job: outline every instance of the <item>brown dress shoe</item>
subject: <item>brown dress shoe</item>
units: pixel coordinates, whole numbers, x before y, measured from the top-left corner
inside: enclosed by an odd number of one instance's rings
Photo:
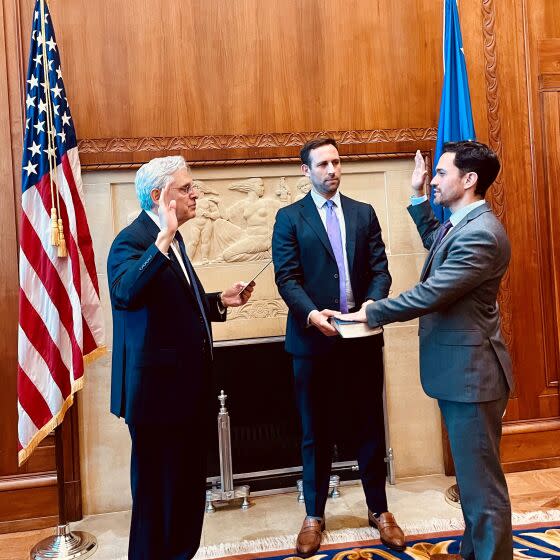
[[[320,520],[306,517],[303,523],[297,538],[296,547],[297,552],[301,557],[306,558],[315,554],[321,545],[322,532],[325,528],[325,524],[324,519]]]
[[[460,554],[453,554],[437,553],[439,554],[430,555],[430,560],[464,560]]]
[[[389,548],[401,552],[406,549],[406,545],[404,533],[398,525],[393,515],[389,512],[384,512],[376,518],[371,511],[368,511],[368,518],[370,526],[375,527],[380,532],[380,539],[383,544]]]

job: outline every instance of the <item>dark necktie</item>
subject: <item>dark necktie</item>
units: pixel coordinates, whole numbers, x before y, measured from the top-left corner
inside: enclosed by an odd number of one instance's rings
[[[441,226],[437,234],[436,240],[434,242],[433,247],[434,251],[439,245],[442,241],[452,226],[450,220],[446,220]]]
[[[346,288],[346,277],[343,244],[339,220],[334,209],[334,203],[331,199],[325,202],[327,207],[326,212],[326,226],[327,232],[336,261],[339,273],[340,311],[347,314],[348,310]]]
[[[196,280],[194,270],[187,255],[185,245],[182,236],[178,230],[175,235],[175,238],[178,242],[182,258],[190,280],[190,286],[194,294],[200,310],[205,326],[208,335],[208,339],[210,343],[210,347],[212,347],[212,337],[209,323],[207,318],[199,289]]]

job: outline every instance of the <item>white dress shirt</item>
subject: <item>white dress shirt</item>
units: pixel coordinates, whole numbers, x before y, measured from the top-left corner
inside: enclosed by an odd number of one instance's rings
[[[189,284],[192,283],[186,269],[185,264],[181,255],[180,248],[177,240],[174,238],[170,246],[176,257],[180,265]],[[146,212],[155,223],[161,231],[159,215],[149,210]],[[164,253],[167,258],[169,258],[169,255]]]
[[[465,217],[473,210],[478,207],[485,203],[485,199],[482,199],[471,203],[463,207],[456,211],[451,213],[449,220],[451,223],[452,227],[454,227]],[[427,195],[423,195],[419,197],[415,197],[414,195],[410,195],[410,201],[412,206],[418,205],[428,200]]]

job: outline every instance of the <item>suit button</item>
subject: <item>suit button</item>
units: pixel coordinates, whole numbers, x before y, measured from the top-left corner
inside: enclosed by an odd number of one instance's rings
[[[334,275],[335,280],[336,279],[340,276],[336,273]]]
[[[337,298],[333,301],[338,304],[339,303],[339,299]]]

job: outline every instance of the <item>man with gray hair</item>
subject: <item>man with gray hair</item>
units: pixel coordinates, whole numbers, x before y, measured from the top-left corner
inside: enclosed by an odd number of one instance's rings
[[[222,292],[206,294],[190,262],[178,227],[195,216],[197,192],[184,157],[174,156],[153,159],[138,170],[135,181],[136,191],[142,210],[139,216],[119,233],[112,244],[108,258],[108,278],[113,317],[111,412],[126,421],[132,439],[131,464],[132,513],[128,558],[135,560],[183,560],[193,558],[199,545],[204,511],[207,443],[205,430],[211,426],[212,417],[210,368],[212,357],[212,340],[211,321],[225,321],[227,308],[243,305],[249,299],[254,286],[240,281]]]

